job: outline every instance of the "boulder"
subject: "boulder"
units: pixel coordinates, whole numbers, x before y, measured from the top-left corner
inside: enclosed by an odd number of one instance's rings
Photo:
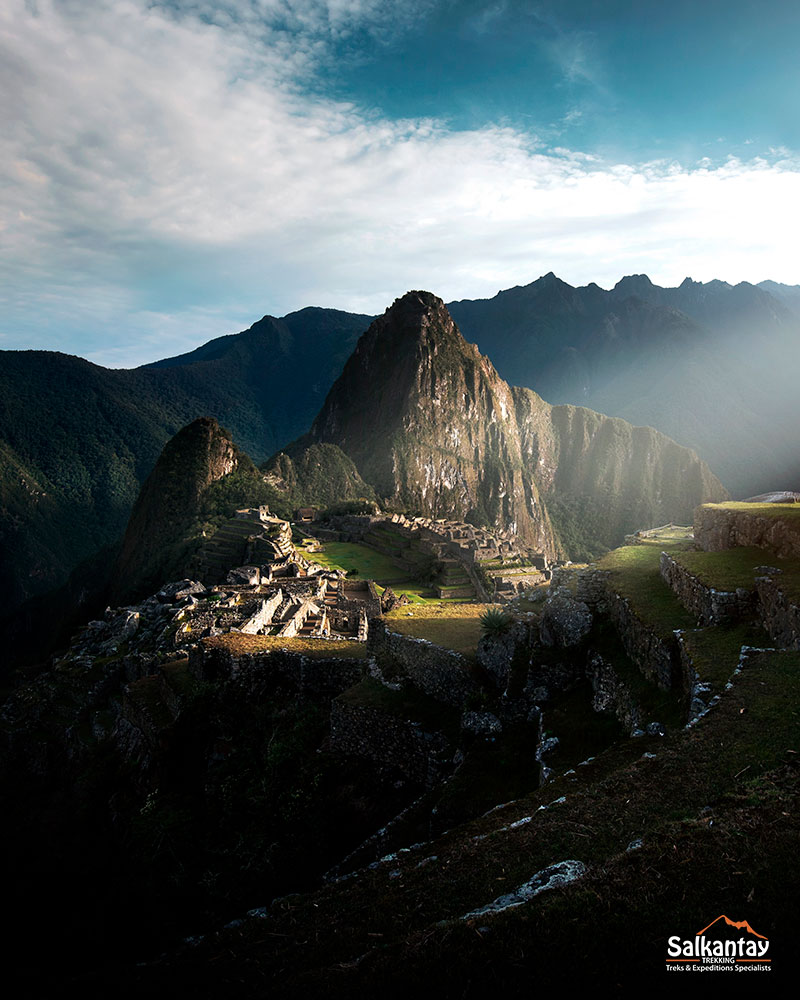
[[[205,585],[197,581],[193,581],[185,578],[184,580],[173,582],[166,585],[159,590],[157,596],[162,603],[171,603],[190,595],[205,593],[206,589]]]
[[[555,595],[546,602],[542,615],[540,626],[541,643],[546,647],[573,648],[581,644],[588,635],[592,627],[593,617],[588,605],[563,592]]]

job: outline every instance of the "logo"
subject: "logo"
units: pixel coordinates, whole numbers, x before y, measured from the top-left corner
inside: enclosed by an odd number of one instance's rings
[[[671,972],[770,972],[772,968],[768,938],[754,930],[746,920],[734,921],[725,915],[721,915],[689,939],[678,935],[670,936],[667,943],[666,969]]]

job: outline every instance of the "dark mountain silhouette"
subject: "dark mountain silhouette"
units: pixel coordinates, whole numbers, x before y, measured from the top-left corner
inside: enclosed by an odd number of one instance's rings
[[[109,370],[65,354],[39,351],[0,351],[0,593],[8,610],[63,583],[74,566],[104,546],[116,543],[124,530],[136,495],[167,441],[192,420],[209,414],[230,430],[238,445],[259,462],[309,427],[331,384],[371,317],[311,307],[278,320],[267,316],[243,333],[214,340],[194,352],[133,370]]]

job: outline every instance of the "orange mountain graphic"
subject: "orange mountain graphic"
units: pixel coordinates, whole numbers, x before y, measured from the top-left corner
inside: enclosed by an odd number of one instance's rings
[[[746,920],[737,922],[732,920],[725,915],[721,915],[696,934],[698,936],[703,934],[720,921],[724,921],[725,924],[736,929],[743,929],[755,936],[767,940],[766,936],[757,933],[749,924]]]

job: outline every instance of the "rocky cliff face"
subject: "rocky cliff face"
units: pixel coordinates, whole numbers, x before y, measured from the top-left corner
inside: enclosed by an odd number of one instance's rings
[[[475,347],[464,341],[441,300],[428,292],[411,292],[399,300],[369,328],[360,341],[309,432],[312,440],[334,443],[353,459],[361,474],[389,504],[435,517],[472,519],[477,523],[514,525],[522,542],[554,556],[559,546],[534,480],[524,470],[512,391]]]
[[[588,539],[596,549],[618,542],[625,531],[661,521],[688,519],[699,498],[727,496],[720,483],[698,456],[657,432],[573,406],[550,406],[531,390],[511,388],[475,346],[466,343],[441,300],[428,292],[414,291],[397,300],[363,335],[310,430],[308,441],[335,444],[351,457],[359,472],[386,503],[433,517],[459,518],[513,528],[522,544],[551,556],[580,554]]]

